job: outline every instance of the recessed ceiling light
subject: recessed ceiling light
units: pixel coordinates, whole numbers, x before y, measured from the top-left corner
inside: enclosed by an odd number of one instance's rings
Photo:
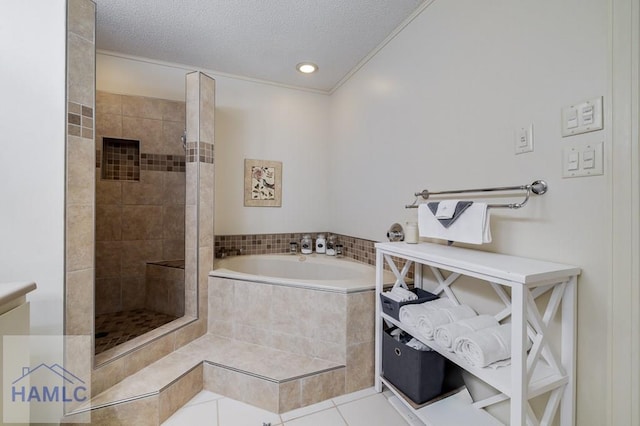
[[[300,72],[306,74],[310,74],[315,72],[318,70],[318,66],[316,64],[309,62],[303,62],[296,65],[296,69]]]

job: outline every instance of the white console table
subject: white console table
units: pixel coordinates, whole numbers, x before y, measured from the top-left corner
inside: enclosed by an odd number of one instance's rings
[[[501,322],[509,317],[512,325],[512,344],[511,365],[495,369],[472,367],[456,354],[448,351],[422,336],[418,330],[382,313],[379,297],[376,297],[375,387],[379,392],[386,381],[382,374],[382,344],[383,320],[406,331],[450,360],[501,392],[497,395],[474,403],[457,394],[417,410],[406,404],[426,425],[495,425],[501,423],[482,408],[510,399],[510,424],[515,426],[526,425],[548,425],[552,423],[560,406],[560,422],[562,426],[573,426],[575,422],[575,353],[576,331],[576,286],[580,268],[556,263],[431,243],[407,244],[402,242],[376,243],[377,294],[383,291],[383,268],[386,263],[396,276],[396,285],[403,284],[412,265],[416,265],[414,282],[419,286],[422,282],[422,266],[429,267],[438,283],[435,293],[459,303],[452,285],[460,276],[469,276],[486,282],[493,288],[504,305],[504,309],[494,316]],[[559,355],[550,344],[547,329],[561,306],[561,353]],[[537,417],[528,401],[542,394],[550,394],[543,414]],[[540,313],[536,299],[550,290],[551,295]],[[401,269],[395,264],[399,258],[404,265]],[[532,346],[527,353],[527,338],[531,340]]]

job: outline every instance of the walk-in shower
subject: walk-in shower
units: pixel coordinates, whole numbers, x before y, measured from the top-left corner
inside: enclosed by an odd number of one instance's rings
[[[186,183],[185,150],[185,102],[97,92],[96,115],[96,173],[95,258],[96,264],[95,287],[95,354],[107,351],[185,315],[185,187]]]

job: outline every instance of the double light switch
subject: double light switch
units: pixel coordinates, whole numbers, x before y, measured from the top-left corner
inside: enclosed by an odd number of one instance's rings
[[[594,131],[603,129],[602,97],[598,97],[584,102],[568,106],[562,109],[562,136],[565,137]]]
[[[596,143],[590,143],[576,144],[570,147],[563,148],[563,178],[569,178],[573,177],[603,175],[603,141]]]

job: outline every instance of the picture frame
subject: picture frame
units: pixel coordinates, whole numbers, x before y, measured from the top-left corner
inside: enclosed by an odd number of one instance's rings
[[[244,207],[281,207],[282,201],[282,162],[265,160],[245,159],[244,164],[245,169],[244,176]]]

